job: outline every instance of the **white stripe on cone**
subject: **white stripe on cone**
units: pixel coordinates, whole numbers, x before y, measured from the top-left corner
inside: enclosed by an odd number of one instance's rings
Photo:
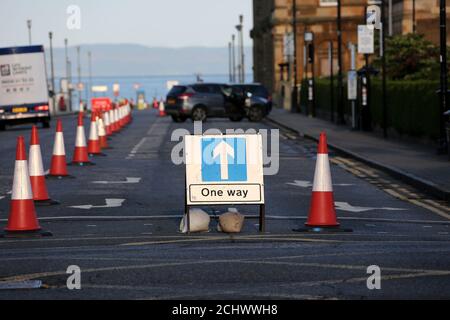
[[[16,160],[15,164],[14,179],[12,193],[12,200],[33,200],[33,195],[31,187],[30,179],[28,171],[28,164],[26,160]]]
[[[40,176],[44,176],[44,172],[42,160],[41,150],[40,145],[31,145],[29,151],[29,176],[32,177]]]
[[[105,121],[105,126],[108,127],[110,126],[109,112],[105,112],[104,115],[105,120],[104,123]]]
[[[329,159],[328,154],[317,154],[317,158],[313,188],[313,192],[332,192],[333,190],[331,177],[330,170]]]
[[[110,119],[111,124],[112,124],[114,125],[116,121],[115,117],[115,113],[113,109],[111,109],[110,111],[110,115],[111,121]]]
[[[101,118],[97,118],[98,124],[98,133],[99,137],[102,137],[106,135],[106,133],[103,121]]]
[[[62,132],[56,132],[54,146],[53,151],[53,155],[58,156],[64,156],[65,154],[64,137]]]
[[[90,129],[90,133],[89,140],[93,141],[98,140],[98,136],[97,125],[96,121],[91,121]]]
[[[114,110],[115,116],[115,121],[117,122],[119,119],[119,113],[118,109],[116,109]]]
[[[77,128],[77,132],[75,146],[78,147],[85,147],[87,146],[86,142],[86,138],[84,128],[83,126],[78,126]]]

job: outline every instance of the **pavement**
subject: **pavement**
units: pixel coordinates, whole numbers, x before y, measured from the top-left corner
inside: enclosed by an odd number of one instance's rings
[[[353,131],[346,126],[339,126],[323,119],[313,118],[300,114],[290,112],[283,109],[275,108],[268,118],[275,123],[291,129],[306,137],[317,140],[322,130],[327,133],[330,146],[342,153],[385,171],[396,177],[416,186],[439,198],[450,202],[450,162],[447,155],[436,155],[436,148],[422,144],[400,141],[393,139],[384,139],[373,133]]]
[[[393,178],[382,171],[332,150],[330,156],[338,218],[343,227],[354,230],[347,233],[299,233],[292,230],[304,225],[309,210],[316,157],[316,143],[281,127],[279,150],[271,149],[279,158],[279,173],[265,177],[265,192],[267,221],[265,233],[258,233],[257,206],[237,206],[246,217],[243,233],[235,235],[219,233],[216,228],[218,215],[226,211],[227,207],[202,207],[212,218],[209,232],[186,235],[178,231],[184,208],[184,190],[185,168],[170,161],[173,148],[178,142],[171,139],[175,128],[193,132],[192,121],[177,125],[168,118],[160,118],[154,110],[134,112],[134,121],[120,133],[113,136],[109,142],[113,149],[105,151],[107,156],[92,159],[97,165],[90,167],[68,167],[75,180],[47,180],[50,196],[62,203],[58,206],[38,207],[37,212],[42,228],[53,233],[52,237],[24,239],[0,238],[0,299],[186,299],[190,300],[213,299],[444,299],[450,298],[450,209],[446,203],[429,197],[418,189]],[[0,229],[6,225],[14,164],[16,136],[23,135],[29,140],[30,126],[19,126],[0,133],[2,148],[0,155]],[[229,128],[278,130],[272,122],[252,123],[247,121],[233,123],[226,119],[212,119],[204,123],[204,129],[217,128],[223,131]],[[75,138],[76,116],[62,117],[67,156],[71,160]],[[45,169],[49,168],[55,129],[41,129],[40,137]],[[81,268],[81,290],[69,290],[66,284],[70,275],[66,272],[71,265]],[[374,290],[367,289],[368,267],[374,265],[381,269],[381,288]],[[39,289],[11,289],[11,285],[29,285],[29,281],[42,281]]]

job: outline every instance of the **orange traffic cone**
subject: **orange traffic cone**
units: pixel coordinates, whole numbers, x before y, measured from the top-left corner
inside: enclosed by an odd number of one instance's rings
[[[104,114],[104,120],[106,135],[108,138],[112,133],[110,123],[110,115],[109,111],[106,111]]]
[[[98,133],[97,116],[95,112],[93,112],[91,118],[90,133],[88,145],[88,152],[90,156],[105,156],[101,151],[100,143]]]
[[[165,117],[166,115],[164,102],[162,100],[159,105],[159,116],[161,117]]]
[[[105,129],[104,122],[102,118],[103,117],[98,117],[97,121],[98,127],[98,131],[100,147],[102,149],[111,149],[108,144],[107,139],[106,131]]]
[[[71,165],[86,166],[96,165],[90,161],[88,155],[85,132],[84,127],[84,114],[80,111],[78,118],[77,132],[76,135],[75,148]]]
[[[111,112],[111,123],[112,131],[113,133],[117,133],[119,128],[118,129],[117,116],[117,109],[112,109]]]
[[[310,209],[308,219],[306,223],[306,229],[299,229],[294,231],[312,231],[316,232],[331,231],[351,232],[351,229],[343,229],[339,228],[340,224],[337,220],[334,200],[333,189],[330,171],[327,142],[327,138],[325,133],[321,133],[319,140],[318,150],[313,187]]]
[[[64,140],[62,122],[61,120],[57,120],[57,125],[54,143],[53,153],[51,161],[51,165],[49,175],[46,177],[51,178],[55,178],[59,179],[66,178],[75,178],[68,174]]]
[[[47,188],[46,184],[44,171],[43,167],[41,151],[39,139],[38,130],[36,126],[33,126],[32,129],[31,139],[29,153],[29,172],[31,187],[32,187],[33,197],[35,204],[40,205],[56,205],[60,203],[50,199]]]
[[[6,233],[5,237],[47,236],[51,236],[51,233],[41,232],[41,228],[37,219],[37,216],[33,199],[33,195],[31,186],[28,165],[26,155],[24,137],[20,136],[17,140],[16,157],[13,186],[8,223],[5,229]]]
[[[122,117],[121,110],[122,110],[121,107],[119,107],[116,109],[117,115],[117,124],[120,131],[123,127]]]

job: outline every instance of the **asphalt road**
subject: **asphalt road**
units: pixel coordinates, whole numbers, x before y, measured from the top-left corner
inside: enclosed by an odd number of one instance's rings
[[[179,234],[178,229],[184,206],[184,167],[171,163],[172,147],[171,134],[176,127],[193,131],[193,123],[175,124],[168,118],[159,118],[154,111],[135,112],[133,123],[110,140],[111,150],[106,150],[107,156],[93,159],[97,166],[83,168],[69,167],[73,180],[48,180],[48,187],[52,198],[60,201],[62,205],[37,208],[41,226],[53,233],[53,237],[33,239],[14,239],[0,238],[0,299],[389,299],[450,298],[450,213],[448,205],[422,196],[420,192],[339,155],[331,154],[335,199],[339,203],[338,217],[344,228],[352,228],[354,232],[329,234],[296,233],[291,230],[303,225],[308,214],[311,187],[302,185],[313,180],[316,144],[287,132],[281,132],[279,174],[265,177],[265,192],[267,207],[267,233],[258,233],[257,207],[237,207],[247,217],[243,232],[238,235],[229,235],[216,232],[216,218],[227,207],[204,207],[213,217],[210,232],[190,235]],[[0,226],[6,226],[14,163],[16,136],[23,135],[29,140],[30,126],[20,126],[0,133]],[[270,123],[232,123],[224,118],[206,122],[204,128],[274,129]],[[75,116],[63,117],[67,157],[71,159],[75,137]],[[40,134],[45,167],[49,166],[53,143],[54,129],[42,130]],[[67,270],[72,264],[81,267],[81,290],[67,290]],[[375,264],[381,268],[381,290],[367,289],[367,267]],[[6,288],[12,281],[42,280],[44,286],[40,289],[12,290]],[[106,199],[117,199],[118,207],[105,209]],[[134,177],[137,183],[93,183],[97,181],[118,182]],[[74,208],[78,206],[94,206],[90,209]]]

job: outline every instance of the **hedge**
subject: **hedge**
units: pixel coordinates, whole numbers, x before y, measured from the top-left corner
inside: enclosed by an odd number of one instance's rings
[[[387,81],[388,127],[395,130],[400,134],[415,137],[423,137],[433,139],[439,138],[439,95],[435,92],[439,87],[439,82],[423,81]],[[329,119],[331,110],[330,101],[330,83],[329,79],[317,79],[315,82],[316,112],[316,116]],[[372,78],[371,83],[371,90],[370,101],[372,120],[372,124],[381,128],[382,122],[382,84],[380,80],[376,78]],[[307,92],[306,82],[302,82],[302,86],[300,102],[302,111],[305,111],[307,106]],[[351,106],[347,99],[347,87],[345,82],[344,95],[346,100],[344,112],[347,118],[351,118]],[[337,103],[337,81],[335,78],[334,85],[334,110],[336,113]]]

